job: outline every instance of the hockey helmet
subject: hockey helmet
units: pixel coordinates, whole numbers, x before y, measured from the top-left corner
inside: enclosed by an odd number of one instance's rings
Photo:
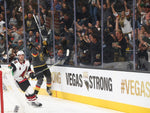
[[[24,52],[21,50],[17,52],[17,56],[22,55],[24,55]]]

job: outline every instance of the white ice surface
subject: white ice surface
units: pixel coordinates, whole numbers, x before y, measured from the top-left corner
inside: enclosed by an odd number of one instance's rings
[[[76,102],[71,101],[57,98],[49,96],[43,96],[39,95],[39,102],[41,102],[43,106],[38,108],[36,107],[31,106],[23,102],[24,101],[26,100],[22,99],[22,101],[21,99],[22,105],[17,104],[19,103],[14,99],[10,98],[10,95],[6,94],[5,93],[4,97],[9,96],[9,98],[5,98],[5,102],[4,100],[5,106],[5,113],[15,113],[13,112],[15,105],[18,105],[20,106],[20,111],[17,113],[123,113],[121,112],[112,110],[104,108],[97,107]]]

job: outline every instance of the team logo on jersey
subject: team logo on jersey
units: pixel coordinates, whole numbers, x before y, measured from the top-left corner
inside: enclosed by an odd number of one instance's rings
[[[44,61],[44,57],[43,53],[40,53],[40,60],[43,61]]]

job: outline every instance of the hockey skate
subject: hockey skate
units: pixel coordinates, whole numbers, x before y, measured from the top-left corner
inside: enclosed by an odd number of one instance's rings
[[[31,105],[37,107],[41,107],[42,105],[42,104],[36,101],[32,102],[31,101]]]
[[[37,107],[41,107],[42,105],[42,104],[36,101],[29,101],[31,102],[28,101],[27,103],[32,106]]]
[[[47,93],[51,96],[52,95],[51,88],[52,87],[47,87]]]

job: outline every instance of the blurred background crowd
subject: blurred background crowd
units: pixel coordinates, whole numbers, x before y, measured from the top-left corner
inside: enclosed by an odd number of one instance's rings
[[[150,0],[0,0],[0,63],[6,63],[11,62],[16,56],[16,52],[19,50],[24,50],[26,53],[26,58],[30,60],[30,50],[32,45],[36,42],[42,45],[43,51],[48,64],[52,64],[56,62],[61,59],[65,59],[66,60],[59,65],[68,66],[76,66],[83,67],[112,69],[127,70],[131,70],[150,71]],[[69,55],[67,57],[66,55],[67,50]]]

